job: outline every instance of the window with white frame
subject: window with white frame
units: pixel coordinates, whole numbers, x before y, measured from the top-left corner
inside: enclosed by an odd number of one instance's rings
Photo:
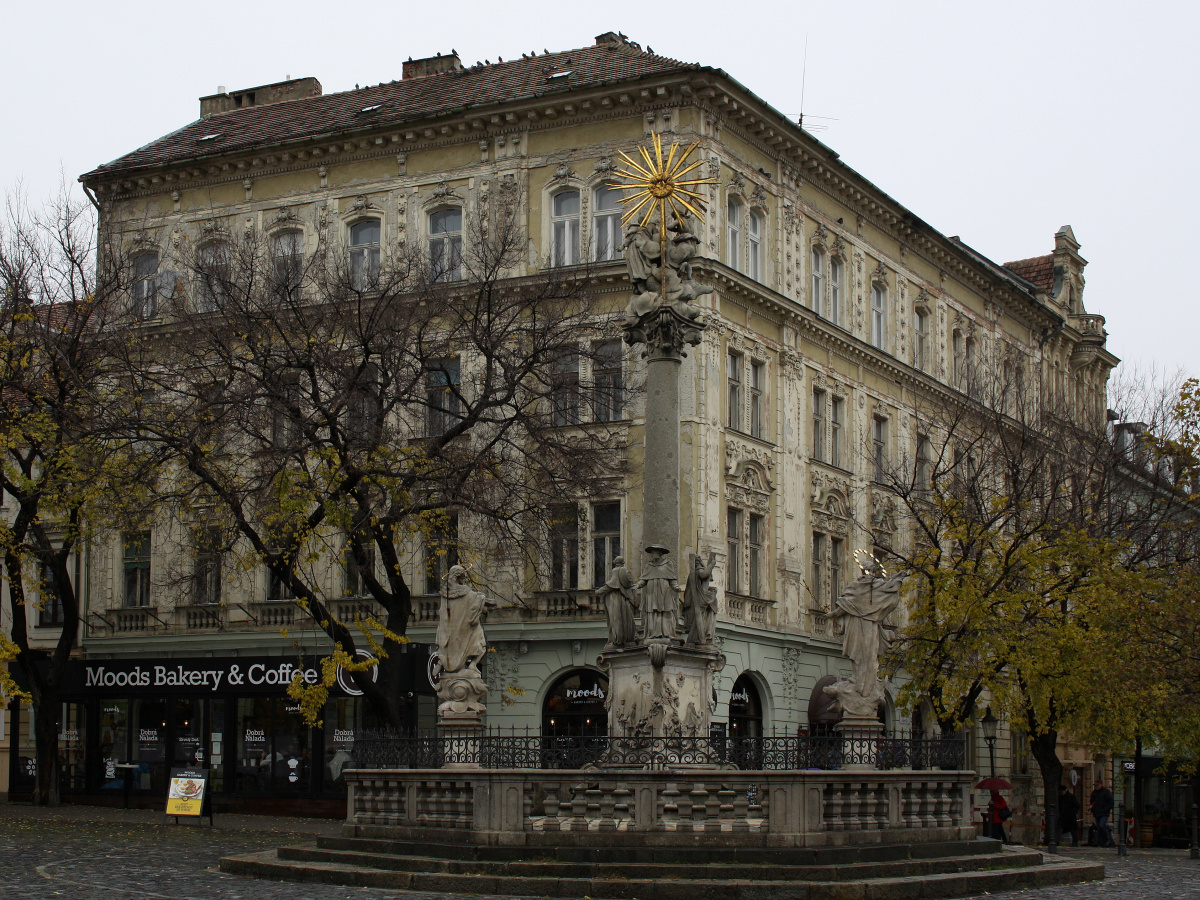
[[[764,597],[767,593],[766,577],[767,573],[766,560],[766,521],[764,516],[751,514],[748,518],[748,555],[749,595],[756,597]]]
[[[842,262],[837,256],[831,256],[829,266],[829,276],[830,284],[828,317],[834,324],[840,324],[841,320],[841,303],[840,305],[843,266]]]
[[[150,606],[151,542],[150,531],[141,531],[123,534],[124,606],[128,608],[143,608]]]
[[[740,234],[741,204],[735,197],[729,197],[727,205],[727,218],[726,222],[727,244],[727,263],[732,268],[740,270],[741,248]]]
[[[592,578],[594,587],[599,587],[606,583],[615,559],[622,555],[621,546],[621,505],[619,501],[594,503],[592,507]]]
[[[827,563],[826,557],[828,536],[815,530],[812,535],[810,590],[812,607],[820,609],[826,609],[825,596],[825,571]]]
[[[434,211],[429,215],[429,244],[431,279],[437,282],[451,282],[461,280],[462,238],[462,211],[458,206]]]
[[[568,504],[551,508],[548,526],[550,542],[550,581],[549,585],[551,590],[570,590],[577,589],[579,585],[579,528],[577,508],[574,504]]]
[[[229,244],[224,241],[210,241],[201,247],[197,255],[197,280],[196,309],[201,312],[210,312],[216,309],[227,296],[231,273],[231,256]]]
[[[748,242],[748,269],[747,274],[756,281],[762,281],[762,245],[763,217],[757,210],[751,210],[749,214]]]
[[[592,397],[593,419],[597,422],[611,422],[620,421],[624,416],[624,398],[623,353],[621,341],[609,341],[596,347],[593,362]]]
[[[275,290],[282,296],[287,296],[299,289],[303,275],[303,235],[301,231],[294,230],[276,233],[272,239],[272,268]]]
[[[887,419],[877,415],[872,421],[872,450],[873,478],[876,483],[883,483],[887,473]]]
[[[456,357],[428,362],[426,366],[426,437],[441,437],[461,419],[461,408],[459,392],[460,378],[459,362]]]
[[[360,221],[350,227],[350,270],[352,285],[355,290],[366,290],[378,284],[380,264],[380,248],[381,222],[377,217]]]
[[[752,361],[750,365],[749,393],[750,433],[753,437],[765,439],[767,427],[766,402],[764,394],[766,364],[759,361]]]
[[[575,265],[580,261],[579,249],[580,245],[580,195],[578,191],[570,190],[557,192],[552,198],[551,235],[552,265],[557,266]]]
[[[196,529],[194,535],[192,593],[192,604],[197,605],[218,605],[221,601],[222,561],[222,544],[220,528],[205,526]]]
[[[621,226],[622,207],[621,202],[622,193],[620,189],[607,186],[597,188],[594,195],[593,228],[592,240],[595,261],[603,261],[621,258],[622,253],[623,237]]]
[[[914,352],[914,366],[919,369],[924,370],[928,367],[929,329],[929,311],[923,307],[917,306],[914,311],[914,338],[913,342]]]
[[[845,553],[845,539],[831,536],[829,540],[829,556],[830,592],[832,600],[836,601],[842,593],[843,579],[843,569]],[[833,607],[831,603],[827,608]]]
[[[830,431],[830,450],[829,463],[836,467],[843,467],[843,435],[842,430],[845,402],[843,398],[834,397],[831,402]]]
[[[952,331],[953,380],[955,385],[961,388],[965,379],[965,365],[963,341],[963,333],[957,328]]]
[[[756,597],[767,597],[770,589],[767,549],[767,528],[766,517],[731,506],[727,507],[726,534],[728,553],[726,581],[726,591]]]
[[[146,320],[154,318],[158,311],[158,279],[159,257],[156,252],[144,252],[135,257],[133,265],[133,313],[136,318]]]
[[[557,426],[577,425],[580,420],[580,356],[577,350],[566,350],[556,357],[551,366],[551,397],[552,425]]]
[[[885,321],[885,306],[886,294],[883,285],[876,283],[871,288],[870,342],[875,348],[884,349]]]
[[[819,315],[824,314],[822,309],[824,255],[819,247],[814,246],[811,251],[811,272],[810,307]]]
[[[741,571],[742,563],[742,525],[744,518],[743,511],[735,507],[728,507],[727,512],[727,547],[726,590],[732,593],[742,593]]]
[[[742,429],[742,403],[743,355],[730,350],[727,354],[726,368],[727,372],[727,426],[731,429],[739,431]]]
[[[814,389],[812,395],[812,435],[811,454],[812,458],[818,461],[825,461],[826,427],[826,393],[819,389]]]

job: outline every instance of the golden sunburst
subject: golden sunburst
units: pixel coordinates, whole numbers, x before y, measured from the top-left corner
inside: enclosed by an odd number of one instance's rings
[[[668,207],[681,221],[688,212],[703,220],[705,207],[705,197],[694,188],[718,184],[711,178],[686,178],[703,163],[698,160],[687,165],[686,161],[699,142],[693,143],[680,154],[680,143],[672,144],[664,159],[661,135],[653,134],[653,155],[643,146],[638,147],[642,158],[640,162],[623,152],[619,152],[626,168],[617,170],[615,174],[626,182],[615,186],[633,191],[632,195],[622,198],[621,202],[627,205],[622,217],[623,224],[627,224],[641,214],[640,226],[644,227],[658,212],[660,223],[660,242],[665,244],[666,238]]]

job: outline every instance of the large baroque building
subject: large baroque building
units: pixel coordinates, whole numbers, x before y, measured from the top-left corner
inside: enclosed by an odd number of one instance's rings
[[[833,598],[877,544],[905,540],[892,499],[875,482],[880,466],[920,457],[915,401],[953,396],[968,360],[1011,358],[1046,390],[1069,396],[1103,417],[1107,377],[1116,360],[1105,350],[1104,320],[1083,308],[1084,260],[1069,226],[1054,234],[1052,253],[1003,265],[934,229],[841,161],[834,152],[719,69],[658,56],[610,32],[585,48],[468,66],[451,54],[404,63],[402,79],[326,96],[313,77],[204,97],[197,120],[81,177],[102,212],[102,228],[136,251],[140,283],[153,284],[178,242],[201,243],[214,220],[309,249],[328,238],[378,256],[462,239],[462,222],[492,194],[510,193],[519,205],[531,246],[518,276],[586,262],[616,310],[629,300],[613,166],[653,134],[697,145],[702,175],[712,178],[695,277],[715,290],[699,299],[710,326],[682,364],[681,383],[683,467],[680,553],[717,554],[720,597],[718,640],[727,663],[717,679],[717,720],[735,732],[788,732],[820,725],[821,680],[849,672],[828,616]],[[233,796],[337,797],[347,742],[363,719],[348,694],[318,734],[306,731],[270,673],[302,651],[312,657],[328,651],[328,640],[291,602],[273,600],[267,572],[218,572],[209,599],[171,589],[158,575],[177,566],[156,528],[90,547],[78,566],[87,606],[83,651],[87,664],[68,712],[79,766],[70,786],[92,792],[116,785],[104,770],[112,760],[146,760],[159,767],[202,753],[220,773],[218,791]],[[585,498],[551,570],[514,605],[488,615],[489,724],[555,731],[603,723],[605,683],[595,664],[607,636],[602,613],[578,602],[622,551],[640,567],[643,504],[637,466],[643,423],[637,403],[611,412],[626,427],[634,472],[607,495]],[[421,575],[422,549],[414,545],[409,583],[427,591],[408,632],[418,644],[432,642],[437,582]],[[168,696],[140,687],[131,673],[172,666],[173,658],[222,675],[188,675]],[[603,377],[637,380],[646,363],[626,348],[607,373],[581,371],[582,383]],[[424,725],[432,708],[420,649],[414,649],[413,681]],[[144,318],[171,317],[170,303],[145,303],[153,290],[134,288]],[[301,764],[268,772],[261,761],[290,754]],[[238,660],[260,683],[229,684]],[[146,771],[137,787],[154,788],[160,776]]]

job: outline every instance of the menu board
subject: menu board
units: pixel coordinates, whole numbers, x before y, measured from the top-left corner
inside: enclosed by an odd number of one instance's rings
[[[209,770],[199,768],[172,768],[167,801],[166,816],[200,816],[208,814],[203,810]]]

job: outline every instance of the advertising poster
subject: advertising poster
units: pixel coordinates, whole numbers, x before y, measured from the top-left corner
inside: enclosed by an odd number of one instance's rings
[[[203,811],[208,774],[206,769],[192,768],[172,768],[169,784],[166,815],[171,816],[199,816],[208,814]]]

